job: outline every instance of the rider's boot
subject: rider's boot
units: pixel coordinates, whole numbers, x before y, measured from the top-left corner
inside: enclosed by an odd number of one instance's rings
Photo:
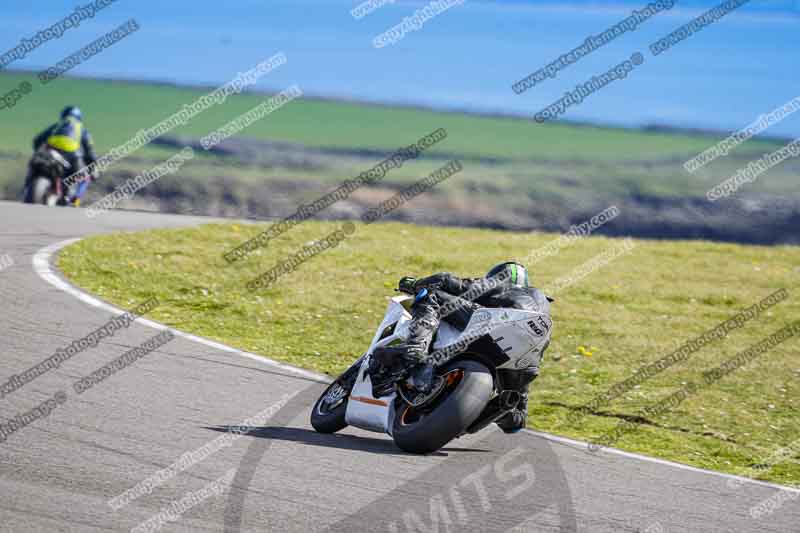
[[[414,367],[410,375],[410,383],[414,388],[423,393],[427,393],[433,388],[434,382],[434,365],[423,362]]]
[[[504,373],[503,380],[504,388],[514,390],[520,393],[520,399],[515,408],[496,421],[497,426],[506,433],[515,433],[521,431],[526,425],[528,397],[528,390],[529,386],[536,378],[538,374],[538,369],[521,369],[523,370],[508,372]]]
[[[434,366],[425,360],[434,334],[439,325],[438,305],[428,297],[417,299],[412,308],[412,320],[409,326],[409,336],[405,343],[389,347],[384,347],[376,349],[372,356],[378,360],[389,361],[399,359],[409,371],[411,386],[423,393],[429,392],[432,388],[434,383]]]
[[[496,423],[500,429],[506,433],[516,433],[525,428],[527,413],[528,394],[521,394],[521,398],[516,408],[511,411],[496,421]]]
[[[76,207],[80,207],[82,197],[87,190],[89,185],[89,180],[79,182],[75,187],[75,190],[73,194],[69,196],[69,203]]]

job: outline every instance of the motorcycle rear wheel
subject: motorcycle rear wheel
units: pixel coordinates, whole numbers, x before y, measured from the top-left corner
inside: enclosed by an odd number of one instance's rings
[[[493,375],[485,365],[471,360],[458,360],[444,366],[438,373],[443,376],[447,384],[443,392],[429,404],[414,408],[404,402],[398,406],[393,422],[392,435],[397,446],[410,453],[421,454],[432,453],[463,433],[479,416],[491,398],[494,390]]]
[[[57,196],[53,191],[52,181],[43,177],[36,177],[32,179],[27,191],[25,202],[50,206],[55,206],[58,200]]]

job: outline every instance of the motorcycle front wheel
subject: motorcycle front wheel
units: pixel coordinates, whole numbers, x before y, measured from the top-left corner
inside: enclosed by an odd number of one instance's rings
[[[338,379],[330,384],[316,402],[311,413],[311,425],[317,432],[324,433],[334,433],[342,429],[347,426],[345,416],[349,394],[349,390],[342,386]]]
[[[458,360],[444,366],[438,373],[445,381],[444,389],[431,402],[418,407],[413,407],[403,401],[398,407],[393,422],[392,435],[397,446],[407,452],[421,454],[432,453],[463,433],[477,418],[491,399],[494,389],[493,374],[484,364],[470,360]]]

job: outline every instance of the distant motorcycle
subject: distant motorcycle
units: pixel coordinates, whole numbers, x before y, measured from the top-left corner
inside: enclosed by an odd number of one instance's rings
[[[376,348],[400,342],[408,337],[412,297],[403,295],[392,298],[367,352],[329,386],[316,402],[311,413],[311,425],[320,433],[333,433],[349,425],[370,431],[390,434],[399,448],[412,453],[430,453],[439,449],[455,438],[481,430],[516,407],[520,399],[519,391],[504,388],[498,369],[515,369],[528,367],[541,345],[549,340],[552,323],[548,317],[535,312],[503,308],[485,308],[475,311],[463,333],[442,320],[429,356],[437,369],[433,391],[423,394],[416,391],[406,374],[400,374],[390,387],[379,386],[381,393],[374,397],[372,381],[376,365],[369,359]]]
[[[23,194],[23,201],[27,203],[40,204],[51,206],[67,204],[69,188],[64,186],[63,181],[72,165],[57,151],[45,146],[35,152],[30,161],[28,174]]]

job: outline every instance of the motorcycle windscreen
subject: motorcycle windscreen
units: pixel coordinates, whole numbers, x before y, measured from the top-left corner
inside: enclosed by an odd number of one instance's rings
[[[385,315],[372,340],[370,351],[381,338],[385,336],[387,328],[392,324],[396,324],[404,318],[409,320],[411,316],[406,309],[407,302],[412,298],[405,296],[394,296],[389,302]]]

